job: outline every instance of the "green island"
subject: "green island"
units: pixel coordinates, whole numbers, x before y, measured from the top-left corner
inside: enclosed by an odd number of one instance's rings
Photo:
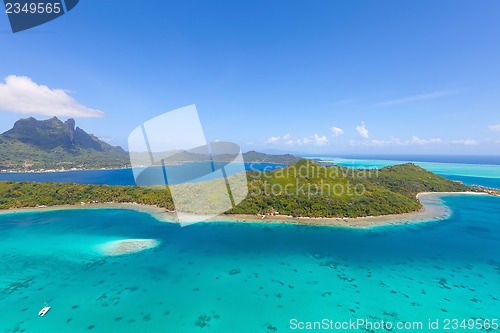
[[[130,165],[128,153],[121,148],[113,146],[75,126],[74,118],[63,122],[56,117],[41,121],[31,117],[18,120],[10,130],[0,134],[0,170],[21,171],[52,169],[90,169],[113,168],[122,168]]]
[[[422,206],[416,195],[422,192],[462,192],[471,191],[480,192],[480,190],[444,178],[410,163],[382,168],[378,170],[356,169],[334,166],[324,166],[305,159],[278,170],[266,172],[247,172],[249,192],[245,200],[225,214],[268,215],[276,214],[294,217],[350,218],[408,213],[420,210]],[[133,203],[157,207],[169,211],[175,210],[168,188],[147,188],[132,186],[87,185],[67,183],[47,183],[2,181],[0,185],[0,210],[32,207],[105,203]],[[207,185],[193,182],[191,190],[196,191],[197,187]]]

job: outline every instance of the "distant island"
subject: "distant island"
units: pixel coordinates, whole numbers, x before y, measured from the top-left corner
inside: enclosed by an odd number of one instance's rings
[[[116,169],[130,167],[130,161],[128,152],[118,146],[112,146],[80,128],[75,126],[75,119],[69,119],[64,122],[55,117],[47,120],[39,120],[32,117],[18,120],[10,130],[0,134],[0,171],[36,171],[57,170]],[[298,162],[300,158],[290,154],[276,155],[271,155],[254,151],[250,151],[243,154],[244,161],[248,163],[269,163],[287,165]],[[206,159],[203,155],[184,152],[169,162],[178,164],[188,161],[196,161]]]
[[[41,121],[31,117],[18,120],[10,130],[0,134],[0,170],[14,170],[21,171],[51,169],[64,169],[68,170],[73,168],[82,169],[117,168],[125,167],[130,163],[127,152],[120,147],[114,147],[79,128],[75,126],[75,120],[69,119],[64,123],[56,117]]]
[[[291,218],[354,218],[395,214],[401,214],[419,211],[423,207],[416,194],[423,192],[480,192],[479,190],[441,177],[410,163],[387,167],[377,170],[362,170],[333,166],[323,166],[308,160],[301,160],[284,168],[267,172],[247,172],[249,191],[247,198],[233,209],[227,212],[227,216],[247,215],[252,216],[287,216]],[[0,209],[36,208],[67,205],[92,207],[107,204],[132,204],[158,208],[164,211],[174,211],[174,205],[169,193],[169,188],[146,188],[131,186],[87,185],[64,183],[43,183],[2,181],[0,185]],[[277,184],[289,190],[284,193],[273,191]],[[304,188],[321,188],[329,190],[301,192]],[[192,190],[196,191],[197,183],[192,183]]]

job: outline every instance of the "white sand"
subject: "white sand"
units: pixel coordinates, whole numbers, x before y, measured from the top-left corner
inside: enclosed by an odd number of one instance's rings
[[[153,248],[159,245],[159,241],[152,239],[126,239],[124,240],[120,240],[108,242],[99,246],[101,252],[108,256],[116,256],[126,254],[134,253],[142,251]]]

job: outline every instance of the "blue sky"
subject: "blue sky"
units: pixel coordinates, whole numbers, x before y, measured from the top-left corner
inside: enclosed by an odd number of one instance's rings
[[[203,1],[153,1],[141,2],[109,1],[83,1],[69,13],[49,23],[24,32],[12,34],[5,14],[0,14],[0,131],[5,131],[20,117],[48,118],[52,101],[63,120],[70,115],[98,117],[76,117],[77,125],[116,145],[126,146],[128,134],[141,123],[159,114],[187,105],[196,104],[208,140],[226,140],[238,143],[246,150],[303,152],[314,154],[359,153],[453,154],[499,154],[500,143],[500,2],[492,0],[478,2],[464,1]],[[20,104],[18,96],[23,93],[31,94],[34,105]],[[51,103],[34,103],[36,98],[53,98]],[[71,112],[56,105],[71,105]],[[49,97],[42,92],[49,88]]]

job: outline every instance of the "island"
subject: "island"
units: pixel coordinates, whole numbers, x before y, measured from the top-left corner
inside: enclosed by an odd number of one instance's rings
[[[298,162],[276,170],[265,172],[250,171],[246,173],[249,191],[248,195],[242,202],[214,220],[230,222],[266,222],[331,225],[361,226],[400,223],[425,220],[446,216],[447,212],[439,205],[433,204],[440,194],[467,193],[486,194],[484,190],[446,179],[411,163],[386,167],[379,169],[356,169],[330,165],[325,166],[309,160],[302,159]],[[162,220],[171,222],[175,221],[175,207],[169,191],[169,186],[147,188],[134,186],[87,185],[67,183],[45,183],[1,181],[0,186],[0,209],[5,211],[33,209],[116,208],[134,209],[148,212]],[[190,190],[195,191],[200,187],[208,184],[190,183]],[[488,194],[499,194],[490,190]],[[190,213],[196,214],[201,212],[194,211]]]

